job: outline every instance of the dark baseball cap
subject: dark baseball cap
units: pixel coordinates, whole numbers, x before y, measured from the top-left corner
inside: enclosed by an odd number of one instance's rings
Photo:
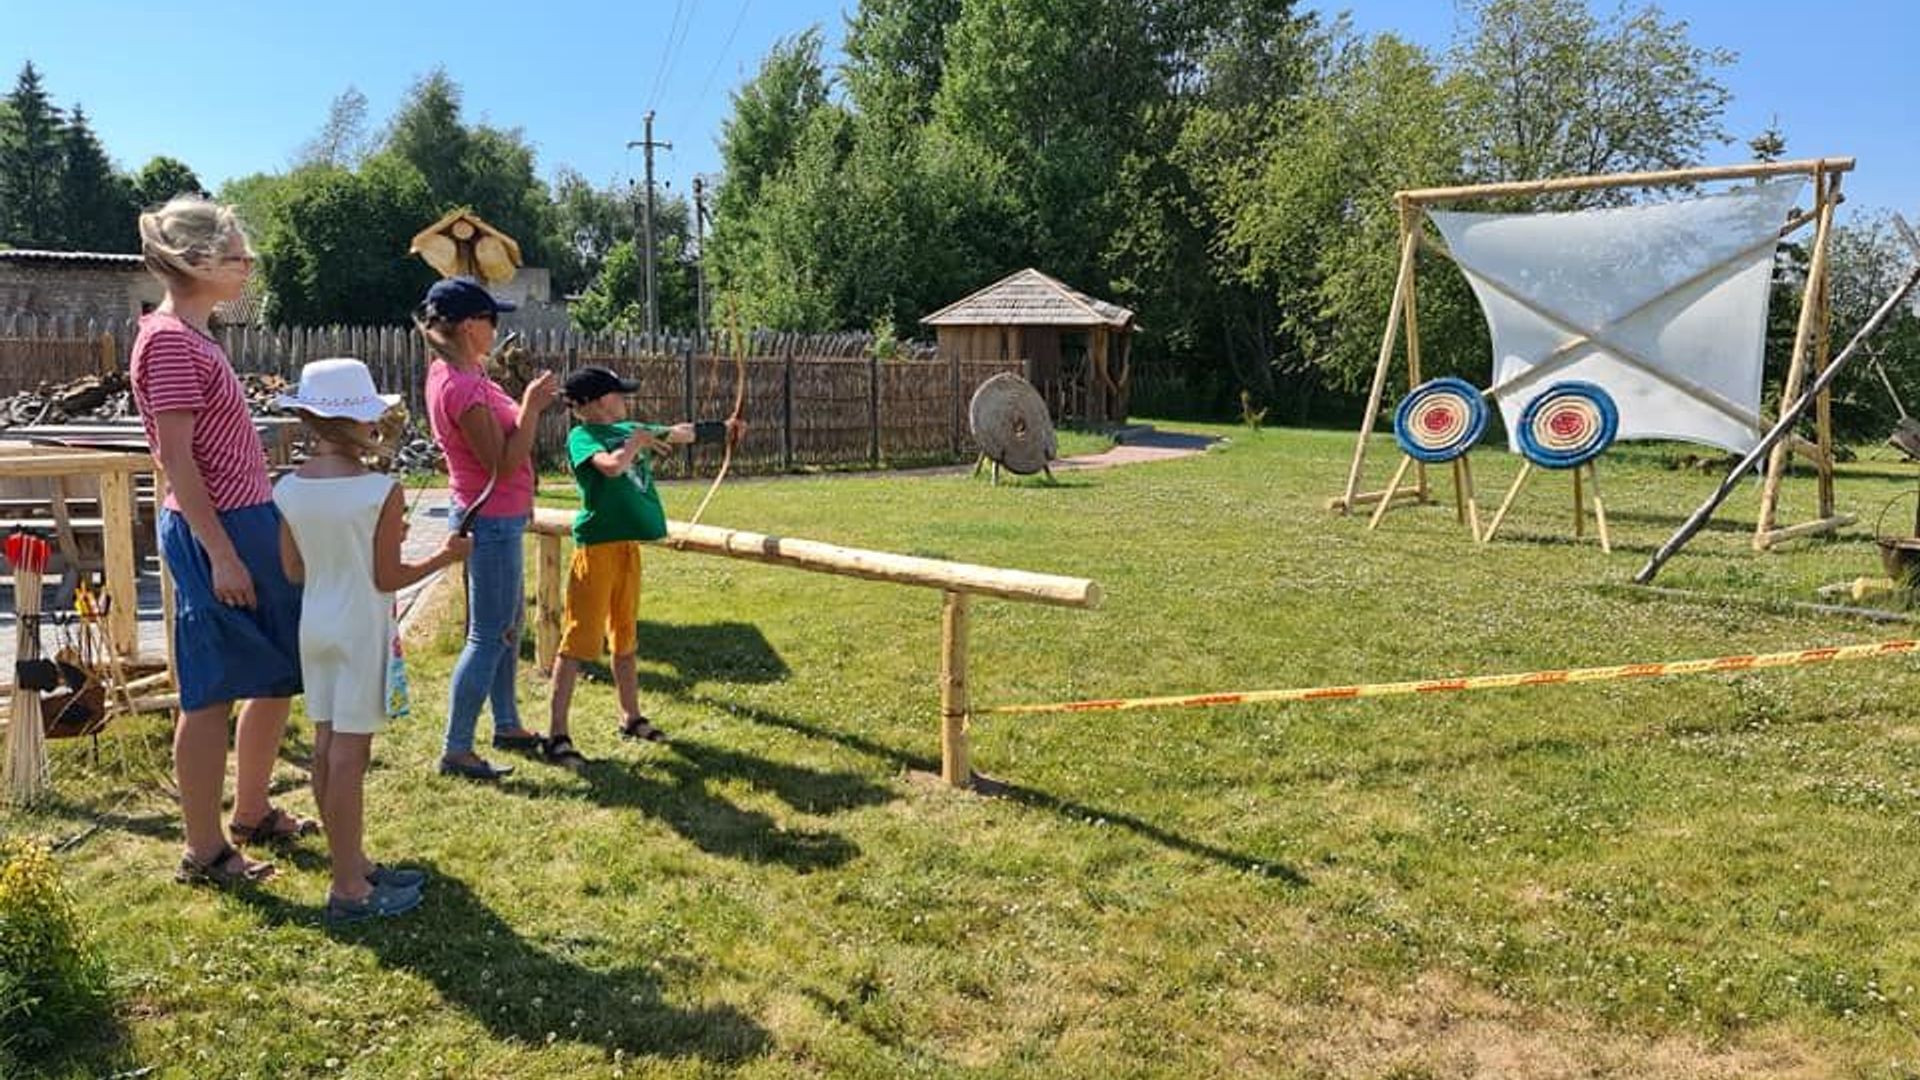
[[[563,395],[570,404],[579,405],[596,399],[610,393],[633,393],[641,387],[638,380],[624,379],[606,366],[587,366],[570,373],[563,383]]]
[[[516,310],[517,304],[496,298],[477,281],[465,276],[445,279],[435,282],[428,290],[422,306],[427,316],[456,322],[471,318]]]

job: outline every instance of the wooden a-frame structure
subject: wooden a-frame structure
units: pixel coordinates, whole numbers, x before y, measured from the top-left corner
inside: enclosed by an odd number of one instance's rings
[[[1404,334],[1408,387],[1421,384],[1416,278],[1417,256],[1422,248],[1450,258],[1446,249],[1426,237],[1423,208],[1436,204],[1504,197],[1534,197],[1556,193],[1627,187],[1661,187],[1803,175],[1814,183],[1813,208],[1795,214],[1779,229],[1782,239],[1813,223],[1814,230],[1789,367],[1781,397],[1782,407],[1798,399],[1805,384],[1831,361],[1829,349],[1830,238],[1843,175],[1854,168],[1854,158],[1838,157],[1728,166],[1600,175],[1398,191],[1395,195],[1400,235],[1398,270],[1379,356],[1343,494],[1329,500],[1328,507],[1343,514],[1385,500],[1431,501],[1426,466],[1418,464],[1415,484],[1360,492],[1368,442],[1378,418],[1397,339]],[[1836,531],[1855,521],[1854,516],[1835,513],[1830,395],[1823,388],[1815,404],[1816,440],[1794,437],[1775,444],[1768,459],[1753,545],[1759,551],[1787,539]],[[1818,517],[1783,528],[1777,525],[1780,488],[1792,452],[1813,462],[1818,478]],[[1562,326],[1571,337],[1557,352],[1562,358],[1584,343],[1604,345],[1605,328],[1580,327],[1536,306],[1536,313]]]

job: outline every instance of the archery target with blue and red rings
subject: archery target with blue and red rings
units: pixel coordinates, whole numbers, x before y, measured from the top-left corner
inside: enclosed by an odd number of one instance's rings
[[[1406,455],[1424,463],[1433,464],[1451,461],[1466,453],[1483,434],[1488,418],[1488,411],[1480,390],[1464,380],[1454,377],[1440,377],[1421,384],[1406,395],[1396,408],[1393,427],[1395,439]]]
[[[1527,404],[1521,415],[1517,437],[1522,454],[1534,464],[1551,469],[1567,469],[1586,464],[1612,446],[1618,429],[1618,410],[1609,392],[1594,383],[1579,381],[1556,382]]]

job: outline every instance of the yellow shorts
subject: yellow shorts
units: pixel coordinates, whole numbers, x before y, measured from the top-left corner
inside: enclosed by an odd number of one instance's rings
[[[641,587],[641,554],[639,542],[625,541],[576,546],[572,558],[566,593],[561,654],[577,660],[592,661],[606,655],[606,643],[610,635],[613,655],[631,654],[637,650],[637,618]]]

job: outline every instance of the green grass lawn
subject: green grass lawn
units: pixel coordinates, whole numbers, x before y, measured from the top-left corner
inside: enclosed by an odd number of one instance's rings
[[[0,824],[53,841],[87,832],[59,860],[124,996],[119,1028],[55,1066],[77,1076],[154,1066],[162,1076],[1372,1077],[1920,1075],[1919,704],[1908,659],[1729,676],[1280,707],[975,720],[974,765],[1009,786],[994,799],[951,791],[918,775],[937,766],[939,597],[931,592],[650,549],[642,616],[642,695],[671,745],[619,743],[610,687],[589,685],[575,708],[578,739],[595,764],[578,776],[529,762],[497,789],[432,776],[458,607],[413,651],[417,716],[378,739],[369,796],[373,852],[434,873],[425,907],[406,919],[331,932],[320,924],[325,848],[309,840],[257,894],[186,890],[168,880],[180,842],[164,789],[165,723],[122,724],[91,767],[81,746],[56,748],[59,806]],[[981,599],[973,607],[971,691],[975,704],[1309,685],[1694,657],[1902,637],[1915,630],[1728,602],[1647,598],[1619,588],[1719,478],[1666,468],[1667,450],[1626,448],[1602,463],[1616,550],[1571,540],[1568,478],[1539,475],[1495,545],[1476,548],[1445,506],[1396,510],[1376,532],[1321,508],[1344,480],[1350,434],[1220,428],[1232,441],[1199,458],[991,486],[961,474],[731,481],[704,520],[784,536],[1095,578],[1107,601],[1092,613]],[[1915,485],[1911,467],[1873,460],[1846,467],[1839,500],[1866,524],[1762,556],[1748,547],[1758,488],[1743,490],[1658,582],[1741,600],[1811,600],[1816,585],[1878,573],[1873,515]],[[285,753],[286,802],[299,809],[311,730],[296,720]],[[1476,456],[1488,514],[1518,460],[1490,448]],[[546,683],[528,671],[520,693],[532,721],[544,718]],[[1813,483],[1789,483],[1784,519],[1810,516]],[[669,491],[670,513],[685,516],[700,487]],[[1381,438],[1370,486],[1393,464]]]

